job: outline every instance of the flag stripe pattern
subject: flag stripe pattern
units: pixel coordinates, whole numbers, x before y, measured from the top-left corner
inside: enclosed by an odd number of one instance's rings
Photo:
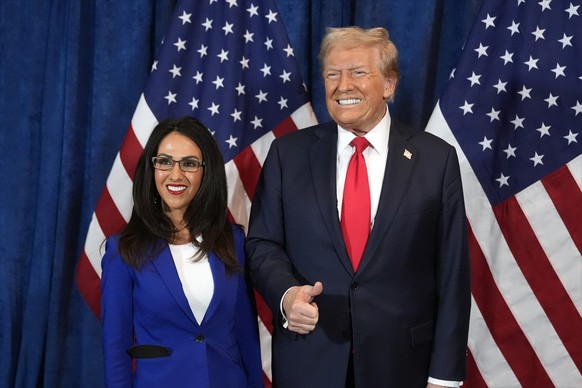
[[[227,176],[229,216],[233,221],[247,227],[251,202],[264,160],[272,140],[285,134],[317,123],[307,96],[295,57],[274,0],[185,0],[177,2],[173,17],[153,65],[152,70],[92,218],[77,272],[78,287],[91,309],[99,318],[101,262],[104,238],[121,231],[130,219],[132,208],[132,181],[137,161],[153,128],[163,119],[193,115],[210,128],[224,156]],[[259,295],[256,296],[265,382],[271,384],[270,359],[271,314]]]
[[[469,376],[465,386],[515,387],[582,386],[582,153],[582,65],[582,11],[580,3],[557,0],[484,0],[481,11],[469,36],[456,68],[427,126],[427,131],[435,133],[456,147],[460,161],[469,226],[469,240],[472,268],[472,304],[469,340]]]

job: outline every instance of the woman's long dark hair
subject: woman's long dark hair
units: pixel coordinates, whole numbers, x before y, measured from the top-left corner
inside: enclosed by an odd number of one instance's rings
[[[154,128],[140,157],[135,171],[133,189],[133,210],[129,223],[120,235],[119,248],[123,260],[134,268],[139,269],[152,260],[165,248],[167,242],[172,242],[178,232],[171,220],[163,213],[163,205],[155,184],[152,157],[157,156],[159,145],[168,134],[176,132],[192,140],[201,150],[204,163],[201,186],[185,212],[184,219],[194,245],[199,248],[198,259],[212,250],[224,263],[229,274],[241,271],[235,251],[232,228],[227,216],[227,185],[223,158],[214,137],[203,124],[193,117],[185,117],[177,120],[169,119],[161,122]],[[196,241],[196,236],[202,236],[202,242]]]

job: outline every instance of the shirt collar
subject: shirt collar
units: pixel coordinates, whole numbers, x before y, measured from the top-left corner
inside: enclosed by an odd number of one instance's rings
[[[386,113],[377,125],[364,136],[369,141],[373,148],[377,152],[382,155],[388,152],[388,142],[390,129],[391,119],[388,108],[386,109]],[[337,147],[338,155],[342,153],[343,151],[356,136],[351,132],[337,125],[338,131],[338,138]]]

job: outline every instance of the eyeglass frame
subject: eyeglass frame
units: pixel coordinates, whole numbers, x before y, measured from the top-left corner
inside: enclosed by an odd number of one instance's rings
[[[151,158],[154,169],[162,171],[172,171],[175,165],[178,164],[182,172],[192,172],[192,173],[200,171],[200,168],[205,167],[205,162],[200,160],[196,158],[190,157],[184,158],[180,160],[174,160],[173,158],[161,156],[155,156]],[[156,160],[159,159],[167,160],[172,162],[172,166],[167,169],[156,167]],[[185,170],[181,163],[185,161],[195,162],[199,164],[194,171],[190,171]]]

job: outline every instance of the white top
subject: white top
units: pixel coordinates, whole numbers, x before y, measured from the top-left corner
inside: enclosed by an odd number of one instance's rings
[[[170,249],[182,286],[190,307],[198,324],[202,322],[213,295],[214,289],[214,284],[213,277],[208,259],[206,255],[199,261],[192,261],[199,250],[191,243],[177,245],[169,244]]]

